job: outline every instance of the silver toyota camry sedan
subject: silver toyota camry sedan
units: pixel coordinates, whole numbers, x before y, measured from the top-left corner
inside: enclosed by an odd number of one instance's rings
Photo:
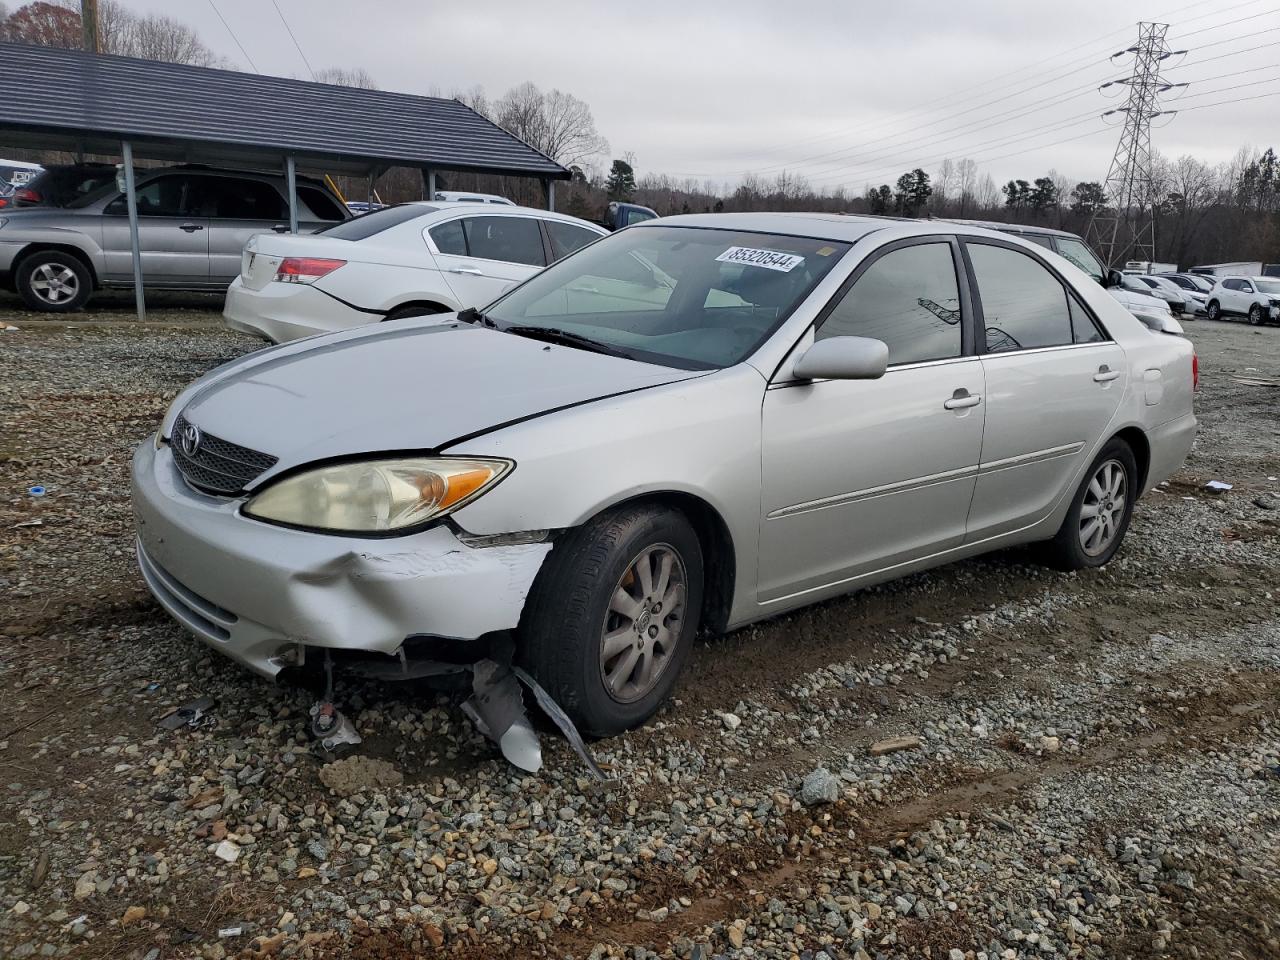
[[[314,655],[395,663],[504,657],[532,677],[585,732],[607,736],[645,721],[671,691],[700,631],[719,632],[898,576],[1013,544],[1040,542],[1047,561],[1070,570],[1104,565],[1120,547],[1137,498],[1181,465],[1193,441],[1196,361],[1187,339],[1146,329],[1097,284],[1055,253],[1008,236],[962,225],[820,215],[724,214],[652,220],[600,239],[518,286],[481,311],[396,321],[259,351],[211,372],[178,395],[156,436],[140,446],[132,465],[140,566],[151,591],[172,615],[209,645],[266,676]]]

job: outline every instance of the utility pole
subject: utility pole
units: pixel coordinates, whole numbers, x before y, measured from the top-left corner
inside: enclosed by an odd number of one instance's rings
[[[1102,86],[1122,85],[1129,87],[1126,106],[1105,112],[1102,116],[1124,114],[1124,126],[1104,184],[1109,201],[1093,215],[1086,236],[1109,268],[1129,259],[1153,261],[1155,257],[1155,206],[1153,194],[1153,157],[1151,145],[1151,119],[1170,111],[1161,111],[1158,94],[1184,84],[1169,84],[1161,82],[1160,69],[1163,61],[1174,55],[1165,41],[1168,23],[1139,22],[1137,44],[1114,55],[1112,60],[1132,53],[1134,59],[1133,74]]]
[[[81,0],[82,40],[82,46],[85,51],[96,53],[100,52],[98,28],[98,0]]]

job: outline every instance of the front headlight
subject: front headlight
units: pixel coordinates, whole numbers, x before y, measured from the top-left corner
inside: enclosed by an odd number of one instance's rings
[[[392,459],[340,464],[317,468],[280,480],[249,499],[242,511],[250,517],[300,527],[354,533],[392,532],[411,528],[445,515],[476,498],[499,481],[515,466],[510,461],[497,459],[469,459],[441,457]]]

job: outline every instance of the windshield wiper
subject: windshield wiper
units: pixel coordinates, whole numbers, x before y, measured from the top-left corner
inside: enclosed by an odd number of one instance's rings
[[[473,307],[458,312],[457,317],[460,321],[470,323],[478,323],[484,326],[492,328],[497,328],[497,324],[485,314]]]
[[[574,347],[607,355],[631,359],[628,353],[618,348],[600,342],[579,334],[552,327],[544,327],[528,325],[516,325],[501,328],[505,332],[541,341]]]

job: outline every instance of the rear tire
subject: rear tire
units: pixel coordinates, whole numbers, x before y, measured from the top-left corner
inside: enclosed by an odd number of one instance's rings
[[[695,531],[682,513],[643,503],[604,514],[559,539],[543,566],[525,607],[519,633],[517,658],[586,734],[599,737],[612,736],[639,725],[653,715],[672,690],[693,645],[701,607],[704,575],[702,551]]]
[[[36,251],[22,260],[15,270],[16,287],[23,300],[30,309],[48,312],[65,313],[80,309],[90,297],[93,287],[92,275],[83,262],[74,255],[59,250]]]
[[[1138,474],[1136,462],[1130,446],[1121,439],[1113,439],[1106,444],[1085,473],[1058,533],[1044,548],[1046,562],[1062,570],[1080,570],[1100,567],[1106,564],[1118,551],[1131,519],[1137,492]]]

